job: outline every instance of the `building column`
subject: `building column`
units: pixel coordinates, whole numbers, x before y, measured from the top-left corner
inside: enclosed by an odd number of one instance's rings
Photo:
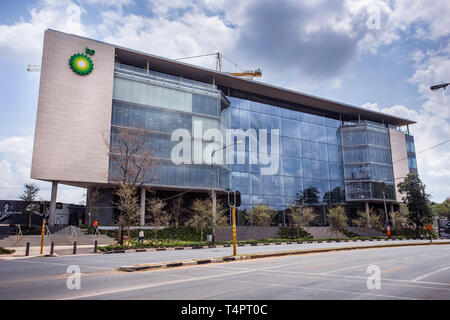
[[[140,212],[140,226],[144,226],[145,224],[145,209],[146,195],[146,191],[145,187],[142,187],[141,190],[141,195]]]
[[[51,196],[50,208],[48,220],[49,220],[48,223],[49,226],[54,226],[55,218],[56,205],[57,193],[57,189],[58,185],[57,181],[53,181],[52,183]]]
[[[367,221],[368,228],[371,228],[370,221],[370,213],[369,215],[370,211],[369,204],[368,202],[365,202],[365,209],[366,213]]]

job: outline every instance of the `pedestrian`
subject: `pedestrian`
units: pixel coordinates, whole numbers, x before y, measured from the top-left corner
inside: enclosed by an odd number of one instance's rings
[[[144,239],[144,234],[143,230],[140,230],[138,239],[138,243],[143,243]]]
[[[96,219],[93,221],[94,232],[95,234],[98,230],[98,221]]]

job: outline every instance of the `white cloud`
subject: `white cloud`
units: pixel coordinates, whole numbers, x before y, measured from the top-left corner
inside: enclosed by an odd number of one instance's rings
[[[25,183],[33,182],[37,184],[41,190],[38,196],[45,200],[50,200],[51,184],[47,182],[30,179],[31,162],[33,143],[33,136],[28,136],[18,137],[14,136],[10,137],[0,138],[0,199],[17,199],[21,192]],[[85,190],[83,189],[60,185],[58,188],[57,201],[72,203],[79,203],[82,199]]]
[[[439,50],[427,52],[415,65],[415,72],[409,81],[417,86],[418,90],[422,95],[424,102],[418,111],[402,105],[398,105],[384,108],[380,108],[377,103],[365,103],[362,107],[382,112],[417,121],[417,124],[410,126],[410,131],[414,135],[417,155],[418,168],[420,177],[427,186],[433,201],[441,202],[450,195],[450,185],[448,181],[450,177],[450,172],[448,168],[450,163],[450,142],[428,151],[421,153],[420,152],[450,139],[450,105],[449,90],[430,91],[430,86],[439,83],[444,79],[450,79],[446,78],[450,73],[450,43]]]
[[[39,64],[41,59],[44,30],[48,28],[56,29],[65,32],[81,35],[89,35],[85,27],[82,23],[81,18],[83,12],[82,8],[71,1],[61,0],[56,1],[50,0],[40,1],[38,6],[30,10],[30,18],[26,20],[22,17],[21,21],[11,25],[0,25],[0,57],[8,57],[8,60],[18,61],[27,64]]]

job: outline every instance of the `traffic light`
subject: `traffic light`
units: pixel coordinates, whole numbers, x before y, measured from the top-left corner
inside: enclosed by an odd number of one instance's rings
[[[236,191],[235,194],[235,206],[238,207],[241,205],[241,195],[239,191]]]
[[[234,191],[230,191],[229,193],[228,191],[228,203],[230,207],[233,207],[235,204],[235,193]]]

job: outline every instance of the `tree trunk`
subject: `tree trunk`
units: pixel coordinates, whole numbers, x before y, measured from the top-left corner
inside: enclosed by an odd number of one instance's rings
[[[32,213],[30,212],[28,216],[29,220],[28,218],[28,226],[30,229],[31,225],[31,219],[32,221],[31,217]]]
[[[202,244],[202,228],[200,228],[200,244]]]
[[[128,224],[128,228],[127,233],[128,237],[127,241],[129,247],[130,245],[130,240],[131,242],[130,233],[130,224]]]

